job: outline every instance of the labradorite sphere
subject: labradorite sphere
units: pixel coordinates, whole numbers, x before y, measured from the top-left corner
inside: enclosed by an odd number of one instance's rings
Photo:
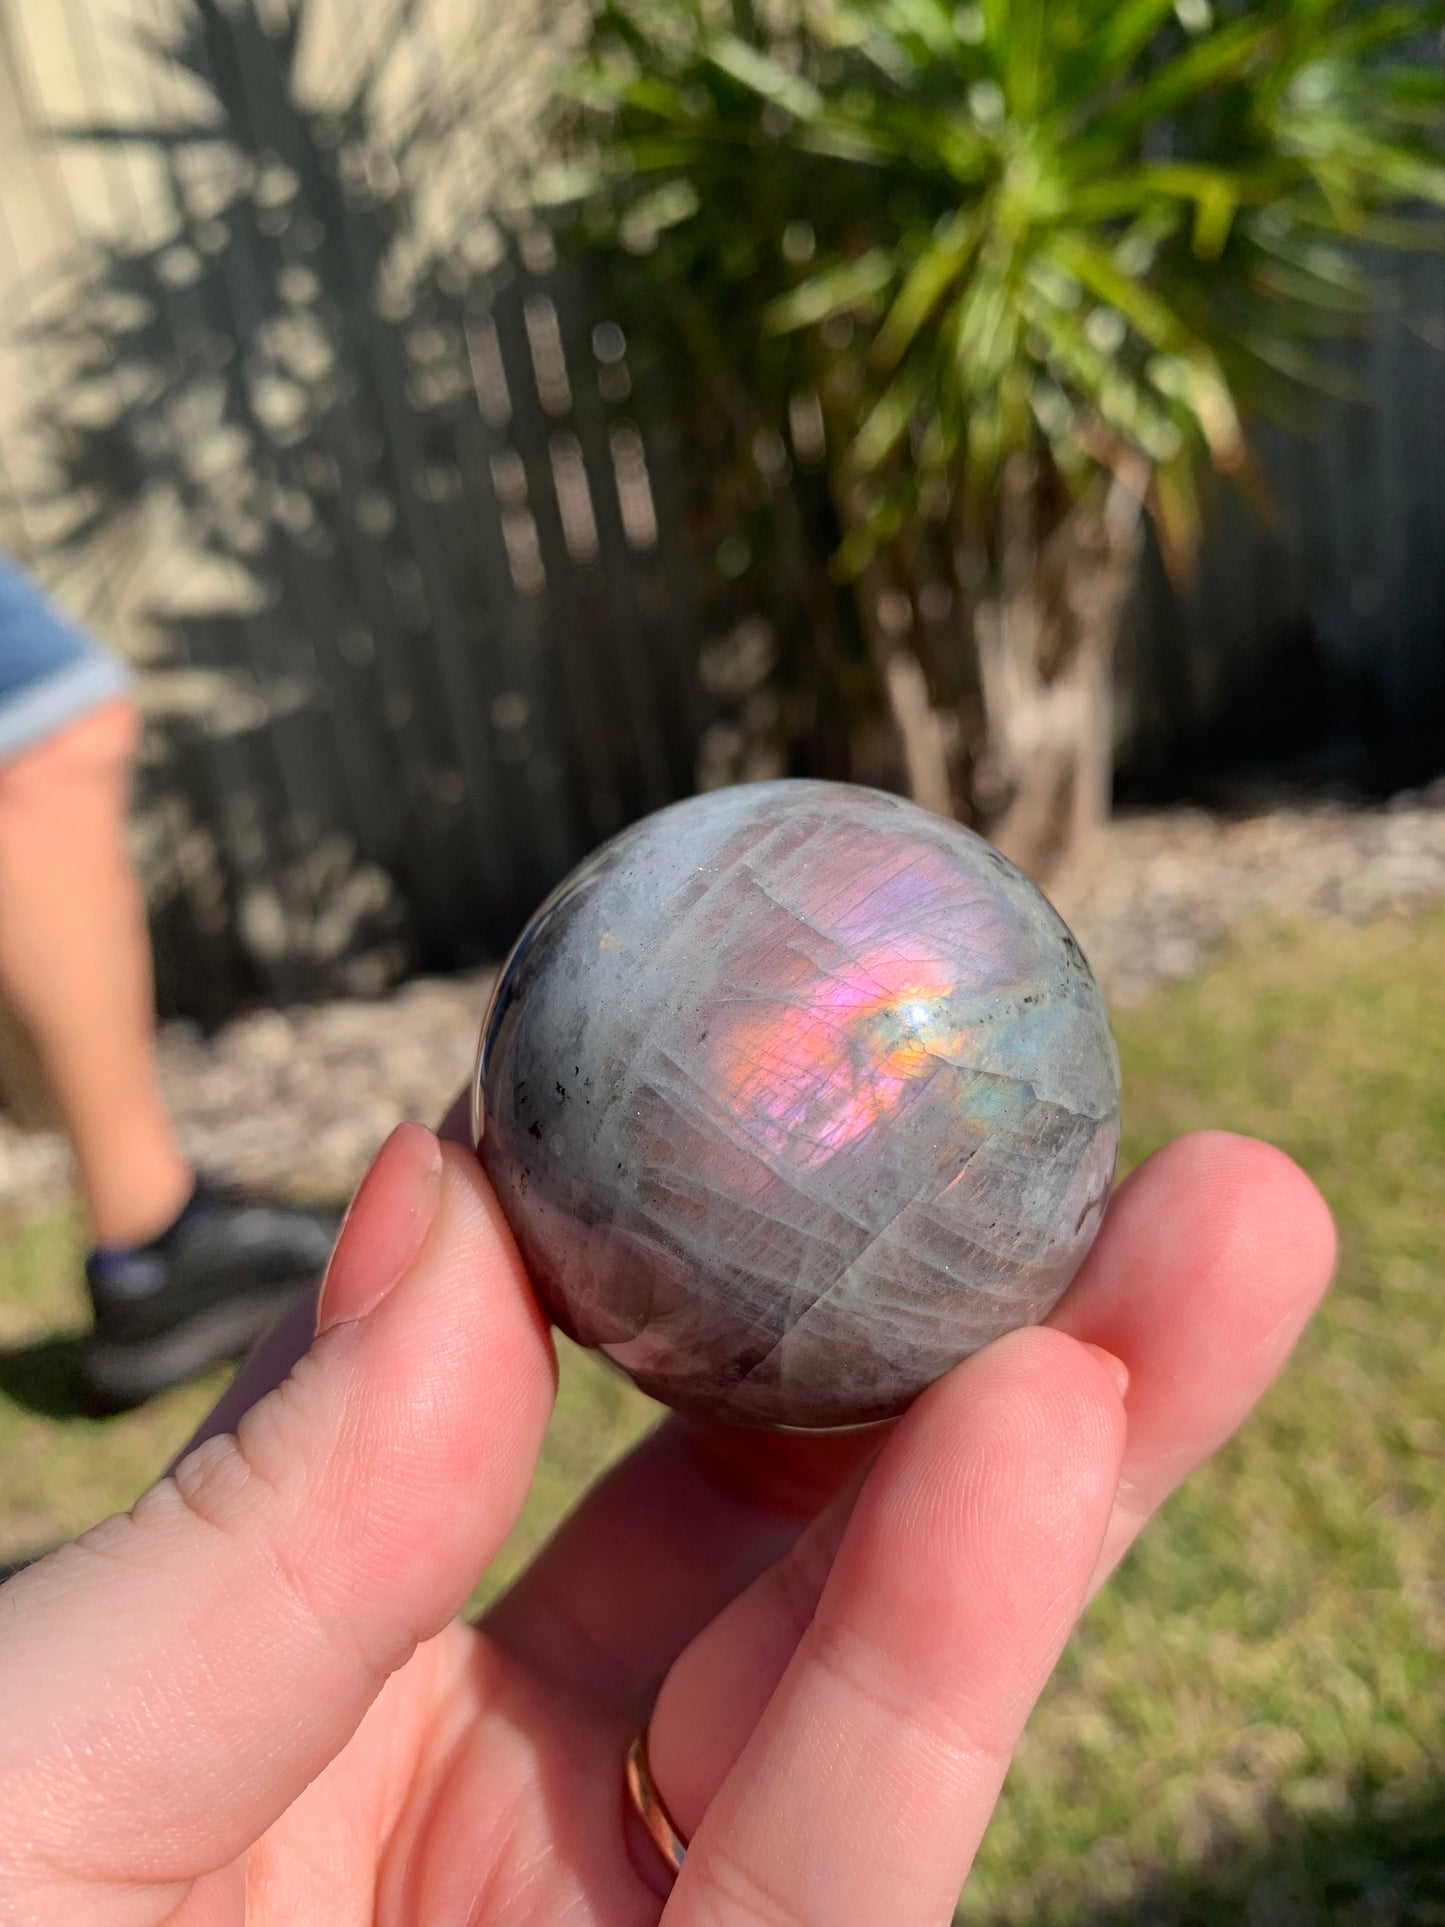
[[[781,780],[716,791],[662,810],[611,840],[573,873],[538,910],[505,963],[483,1027],[473,1105],[478,1149],[545,1309],[564,1332],[607,1355],[652,1396],[690,1413],[790,1427],[830,1427],[890,1417],[953,1364],[1006,1331],[1044,1318],[1072,1279],[1098,1228],[1116,1164],[1120,1101],[1118,1061],[1100,993],[1078,944],[1038,889],[977,835],[893,796],[847,785]]]

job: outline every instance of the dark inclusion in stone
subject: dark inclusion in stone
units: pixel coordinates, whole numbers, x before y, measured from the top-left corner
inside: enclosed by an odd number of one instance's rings
[[[607,1355],[650,1394],[683,1410],[760,1423],[824,1428],[894,1415],[944,1370],[1007,1330],[1045,1317],[1075,1273],[1097,1230],[1115,1167],[1119,1122],[1119,1064],[1100,994],[1075,939],[1041,894],[988,844],[958,826],[884,793],[818,782],[768,782],[712,793],[663,810],[615,838],[578,869],[537,912],[505,965],[483,1028],[474,1105],[479,1151],[545,1307],[564,1332]]]

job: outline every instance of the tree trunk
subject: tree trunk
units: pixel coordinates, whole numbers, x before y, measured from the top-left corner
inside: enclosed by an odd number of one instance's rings
[[[927,681],[917,656],[900,646],[889,653],[883,670],[891,714],[902,746],[910,799],[939,815],[952,816],[953,803],[947,743],[941,716],[931,705]]]
[[[910,799],[934,813],[951,817],[956,814],[948,736],[944,717],[935,706],[919,650],[922,638],[918,607],[919,557],[906,532],[865,571],[858,586],[858,598],[876,677],[902,757],[903,773]]]
[[[1017,457],[1004,474],[1000,505],[1000,534],[993,581],[975,601],[973,624],[985,723],[977,801],[984,830],[1001,851],[1036,879],[1053,878],[1075,861],[1109,810],[1113,761],[1112,668],[1119,623],[1140,547],[1144,477],[1114,480],[1103,502],[1072,506],[1042,546],[1038,541],[1036,471],[1030,458]]]

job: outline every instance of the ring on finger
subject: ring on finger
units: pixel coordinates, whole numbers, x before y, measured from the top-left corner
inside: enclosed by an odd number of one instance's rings
[[[653,1780],[648,1754],[647,1735],[645,1727],[631,1743],[626,1756],[625,1777],[628,1794],[642,1824],[675,1878],[682,1865],[688,1844],[675,1826]]]

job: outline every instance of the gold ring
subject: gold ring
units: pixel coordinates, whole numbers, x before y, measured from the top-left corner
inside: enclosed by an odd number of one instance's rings
[[[653,1782],[648,1757],[645,1728],[632,1742],[627,1754],[625,1774],[627,1788],[634,1807],[645,1829],[675,1876],[682,1865],[688,1844],[678,1832]]]

